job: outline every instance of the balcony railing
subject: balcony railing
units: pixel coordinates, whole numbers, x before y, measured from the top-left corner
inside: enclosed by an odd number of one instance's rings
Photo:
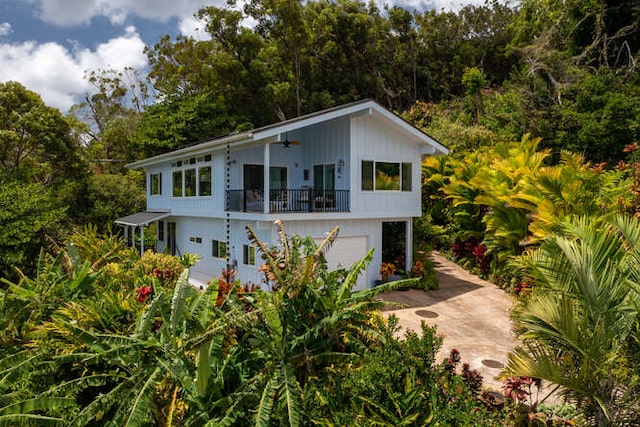
[[[349,190],[327,190],[305,189],[289,189],[285,190],[270,190],[268,213],[324,212],[349,212]],[[235,212],[264,212],[264,191],[260,190],[229,190],[229,210]]]

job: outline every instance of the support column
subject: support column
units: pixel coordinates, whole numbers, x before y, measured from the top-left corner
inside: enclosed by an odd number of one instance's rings
[[[264,205],[263,206],[263,213],[268,214],[270,211],[270,196],[269,192],[270,184],[270,144],[266,143],[264,146],[263,186],[264,195],[263,198]]]
[[[141,257],[144,253],[144,224],[142,224],[140,225],[141,241],[141,250],[140,248]]]
[[[412,261],[413,253],[413,227],[412,218],[408,218],[406,222],[406,239],[405,246],[406,244],[405,257],[406,261],[405,270],[410,272],[413,265],[413,259]]]

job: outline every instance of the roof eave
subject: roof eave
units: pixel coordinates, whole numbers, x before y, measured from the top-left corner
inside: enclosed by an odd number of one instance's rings
[[[177,156],[192,155],[197,154],[202,151],[207,151],[213,148],[218,148],[227,144],[233,144],[242,141],[252,141],[252,132],[245,132],[243,133],[235,133],[219,138],[206,141],[180,149],[168,152],[152,157],[133,162],[126,165],[127,169],[136,169],[145,167],[166,161]]]

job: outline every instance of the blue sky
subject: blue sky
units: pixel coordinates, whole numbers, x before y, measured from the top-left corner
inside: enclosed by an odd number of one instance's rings
[[[226,0],[0,0],[0,82],[15,80],[39,94],[47,104],[65,112],[92,90],[84,78],[86,71],[95,70],[133,68],[145,74],[146,58],[142,51],[145,46],[151,46],[166,34],[173,36],[180,34],[198,36],[198,23],[193,16],[201,6],[211,5],[224,6]],[[432,7],[458,10],[462,4],[481,4],[484,0],[390,0],[389,3],[401,4],[408,8],[421,10]]]

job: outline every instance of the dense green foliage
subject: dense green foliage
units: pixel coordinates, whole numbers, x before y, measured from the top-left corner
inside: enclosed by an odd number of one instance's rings
[[[627,422],[638,407],[637,219],[640,209],[640,69],[640,9],[634,0],[524,0],[512,5],[493,1],[455,11],[409,11],[397,6],[383,9],[353,0],[297,2],[277,0],[252,0],[239,9],[206,7],[196,12],[203,25],[202,39],[164,37],[147,50],[150,72],[146,82],[132,70],[94,70],[86,76],[95,89],[66,117],[43,103],[39,96],[14,82],[0,83],[0,304],[1,310],[0,425],[91,423],[186,425],[304,424],[377,423],[381,425],[473,423],[470,410],[488,426],[502,417],[479,406],[470,384],[433,359],[440,342],[430,328],[397,341],[395,325],[379,321],[373,296],[384,288],[353,294],[348,290],[354,277],[326,271],[321,261],[324,245],[282,235],[280,248],[262,248],[273,293],[241,289],[228,276],[201,293],[187,286],[181,260],[156,254],[138,258],[115,237],[97,238],[118,217],[143,208],[144,181],[138,173],[125,172],[124,164],[202,140],[365,98],[374,98],[452,149],[450,157],[426,159],[423,165],[423,217],[416,221],[415,236],[522,298],[513,318],[524,341],[507,368],[508,375],[533,375],[559,385],[593,424],[606,425]],[[422,279],[406,283],[431,288],[430,269],[423,265]],[[456,388],[455,402],[435,390]],[[402,381],[391,382],[388,367],[392,367]],[[71,241],[63,250],[53,242]]]
[[[323,255],[337,236],[337,228],[319,245],[312,238],[288,237],[281,226],[279,246],[266,246],[249,230],[250,239],[262,250],[267,292],[232,282],[232,274],[221,277],[203,291],[188,284],[189,266],[198,259],[149,253],[140,258],[113,237],[100,238],[92,227],[74,235],[71,242],[55,256],[41,256],[37,276],[9,283],[0,293],[2,336],[0,351],[0,425],[50,424],[55,425],[284,425],[337,424],[418,425],[458,422],[468,426],[482,418],[484,425],[499,425],[500,412],[478,400],[482,377],[465,367],[458,372],[459,354],[440,364],[434,359],[441,342],[434,329],[423,326],[422,334],[410,333],[399,340],[396,319],[384,320],[379,311],[383,304],[374,296],[401,285],[402,281],[358,292],[350,291],[372,254],[347,271],[328,272]]]
[[[204,7],[195,14],[202,24],[201,39],[165,36],[147,50],[150,71],[146,81],[133,70],[89,70],[86,77],[93,88],[67,117],[44,105],[38,96],[16,83],[3,83],[0,92],[2,182],[17,180],[22,184],[35,182],[49,189],[51,206],[66,210],[60,232],[91,221],[104,230],[115,217],[140,208],[143,181],[103,174],[124,174],[124,164],[206,139],[365,98],[373,98],[448,145],[460,160],[467,150],[483,150],[505,141],[519,141],[527,134],[540,139],[539,148],[550,149],[544,166],[562,161],[565,151],[575,152],[594,164],[607,161],[607,170],[628,157],[622,150],[640,139],[640,77],[637,65],[640,13],[632,0],[613,3],[602,0],[579,1],[529,0],[514,5],[491,1],[480,6],[468,5],[456,12],[428,10],[410,12],[398,6],[383,8],[351,0],[302,2],[275,0],[254,0],[236,8]],[[111,190],[118,182],[127,188],[129,204]],[[29,270],[29,266],[19,261],[14,266]],[[31,251],[27,259],[36,260],[38,252]],[[18,240],[0,244],[17,245]]]
[[[513,352],[506,370],[509,375],[537,377],[562,386],[561,392],[575,403],[598,425],[634,425],[640,422],[637,409],[640,398],[638,361],[639,325],[640,314],[639,273],[640,224],[635,218],[616,217],[609,221],[596,220],[584,218],[567,223],[560,233],[550,238],[538,250],[520,257],[517,262],[535,286],[529,295],[521,300],[514,312],[516,331],[522,340],[522,345]]]

